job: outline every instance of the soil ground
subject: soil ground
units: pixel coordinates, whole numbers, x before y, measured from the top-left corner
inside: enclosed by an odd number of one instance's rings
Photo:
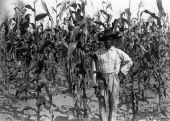
[[[50,111],[46,109],[42,106],[42,110],[41,115],[45,114],[44,115],[41,119],[43,119],[40,121],[84,121],[83,119],[75,119],[74,112],[75,114],[74,107],[74,98],[67,92],[65,88],[61,86],[60,88],[59,86],[57,91],[54,87],[53,91],[53,103],[52,107]],[[17,103],[11,102],[11,98],[9,94],[8,98],[7,96],[2,96],[0,92],[0,121],[36,121],[35,119],[35,115],[34,111],[27,110],[23,111],[24,107],[30,108],[28,107],[36,108],[36,101],[32,99],[27,101],[17,101]],[[99,121],[98,114],[98,102],[96,97],[94,94],[94,89],[90,87],[87,91],[87,97],[91,96],[91,100],[88,100],[88,104],[91,109],[91,111],[89,121]],[[160,116],[164,117],[166,116],[170,118],[170,80],[168,80],[166,86],[167,84],[167,97],[163,99],[162,104],[163,106],[168,108],[167,109],[166,114],[162,113],[154,113],[155,117],[159,115]],[[131,112],[132,111],[125,106],[126,105],[122,105],[119,107],[118,114],[118,121],[130,121],[131,117],[132,117]],[[144,111],[150,108],[154,108],[156,103],[158,103],[158,97],[156,97],[156,98],[148,100],[148,102],[140,102],[140,108],[143,112],[140,113],[141,117],[147,117],[147,113],[143,113],[146,112]],[[145,119],[141,120],[137,120],[140,121],[162,121],[160,120],[148,120]],[[148,92],[148,94],[153,95],[153,93],[152,92]],[[150,118],[153,118],[153,115],[151,115]],[[52,120],[52,116],[53,116],[53,120]],[[170,121],[170,120],[167,120],[165,121]]]

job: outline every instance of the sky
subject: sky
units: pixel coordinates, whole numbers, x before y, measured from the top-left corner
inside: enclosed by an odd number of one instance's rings
[[[125,11],[123,10],[129,7],[129,0],[87,0],[86,13],[91,16],[93,16],[96,12],[98,10],[102,9],[102,2],[104,1],[108,2],[112,4],[112,9],[113,10],[109,11],[113,16],[114,18],[118,18],[121,12]],[[1,13],[0,14],[3,14],[5,12],[11,15],[15,14],[14,13],[13,7],[15,7],[12,4],[14,0],[0,0],[0,9]],[[142,0],[143,4],[143,7],[140,9],[147,9],[151,11],[151,12],[158,13],[158,9],[157,7],[156,0]],[[132,15],[132,17],[136,17],[138,9],[138,6],[141,0],[131,0],[130,8]],[[50,10],[50,12],[54,17],[55,15],[51,8],[56,6],[56,0],[43,0],[45,1],[47,5]],[[170,14],[170,0],[162,0],[163,6],[166,13]],[[36,5],[37,10],[37,14],[45,12],[42,7],[41,2],[41,0],[38,0],[37,4]],[[33,5],[33,1],[35,0],[22,0],[27,4]],[[63,1],[64,0],[57,0],[58,2],[59,3]],[[27,11],[30,12],[31,14],[31,11]],[[55,20],[55,17],[54,18]]]

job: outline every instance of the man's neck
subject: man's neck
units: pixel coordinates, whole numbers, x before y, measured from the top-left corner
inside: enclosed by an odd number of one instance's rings
[[[105,47],[105,48],[108,52],[108,50],[113,50],[111,49],[115,48],[115,46],[112,46],[108,48]]]

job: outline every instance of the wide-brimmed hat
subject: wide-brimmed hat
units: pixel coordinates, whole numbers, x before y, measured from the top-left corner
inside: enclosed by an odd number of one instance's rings
[[[118,32],[114,32],[110,29],[106,29],[104,32],[102,37],[101,40],[102,41],[106,40],[108,37],[112,37],[113,39],[117,39],[121,37],[119,36]]]

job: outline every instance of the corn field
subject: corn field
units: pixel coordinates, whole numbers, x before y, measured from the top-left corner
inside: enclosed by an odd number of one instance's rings
[[[0,67],[1,71],[0,86],[0,95],[3,100],[4,96],[9,101],[1,101],[0,108],[4,109],[3,105],[7,103],[10,105],[15,105],[20,102],[29,102],[29,100],[35,100],[35,107],[26,106],[18,113],[28,118],[20,119],[20,121],[42,121],[42,117],[47,117],[51,121],[55,121],[54,111],[54,102],[55,104],[54,96],[61,93],[68,94],[73,98],[74,102],[71,113],[75,119],[91,121],[94,116],[98,116],[98,112],[94,115],[88,102],[92,101],[92,96],[88,96],[87,91],[92,88],[92,59],[89,57],[94,54],[98,49],[103,47],[103,44],[100,40],[104,30],[108,28],[111,28],[113,32],[119,33],[120,38],[113,43],[119,48],[127,53],[132,59],[134,63],[126,79],[120,77],[120,84],[121,88],[118,109],[118,121],[169,121],[170,115],[170,60],[170,32],[169,19],[162,6],[161,0],[157,0],[157,4],[159,11],[159,15],[150,11],[146,10],[139,12],[137,18],[131,18],[130,8],[127,9],[120,14],[120,17],[112,21],[112,15],[107,12],[111,5],[103,1],[104,8],[98,11],[95,17],[90,17],[85,13],[86,1],[73,1],[69,0],[61,3],[56,3],[56,8],[52,8],[56,15],[56,22],[51,14],[47,5],[43,0],[41,2],[45,12],[40,14],[35,13],[38,8],[35,7],[37,0],[34,0],[34,7],[21,1],[15,1],[15,13],[13,17],[4,16],[3,22],[0,26],[1,35],[0,38]],[[145,14],[151,15],[149,19],[144,21],[141,16]],[[43,23],[45,18],[49,18],[49,25],[45,27]],[[30,119],[31,116],[24,113],[29,110],[32,111],[34,119]],[[43,110],[48,110],[49,115],[42,114]],[[30,23],[30,16],[34,16],[34,22]],[[33,14],[28,14],[26,10],[31,10]],[[62,86],[65,90],[59,90]],[[66,18],[63,14],[67,14]]]

